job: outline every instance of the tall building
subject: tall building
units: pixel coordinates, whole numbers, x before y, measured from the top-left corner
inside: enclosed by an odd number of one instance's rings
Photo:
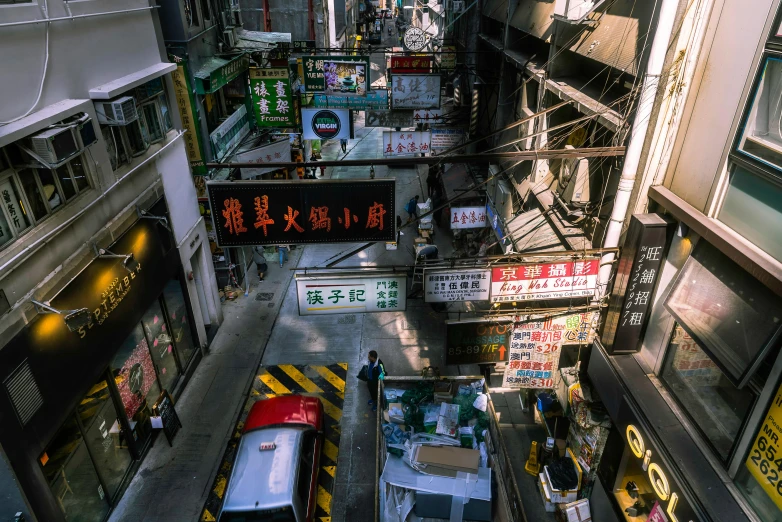
[[[84,2],[45,0],[0,5],[0,67],[4,72],[0,113],[0,308],[0,455],[0,482],[13,498],[0,504],[0,518],[10,519],[17,510],[38,521],[98,520],[106,515],[122,494],[124,484],[151,444],[155,406],[165,392],[177,398],[222,319],[213,266],[191,176],[171,72],[177,71],[164,52],[156,6],[144,0]]]

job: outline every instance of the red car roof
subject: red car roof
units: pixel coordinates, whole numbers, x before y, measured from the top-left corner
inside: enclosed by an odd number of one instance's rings
[[[282,395],[276,397],[258,401],[253,405],[246,420],[243,432],[274,425],[295,424],[311,425],[318,430],[322,430],[322,423],[323,409],[320,400],[315,397],[296,395]]]

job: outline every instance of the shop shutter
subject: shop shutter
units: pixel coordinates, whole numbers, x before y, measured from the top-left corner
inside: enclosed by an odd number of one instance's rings
[[[5,387],[20,421],[23,426],[27,424],[33,416],[43,404],[43,399],[26,358],[4,381]]]

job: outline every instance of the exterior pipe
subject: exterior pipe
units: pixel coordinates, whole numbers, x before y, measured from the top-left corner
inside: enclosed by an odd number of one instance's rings
[[[5,27],[27,25],[52,22],[73,20],[77,19],[127,13],[141,11],[151,10],[157,8],[157,6],[146,7],[120,10],[106,12],[92,13],[60,17],[14,22],[0,23],[0,28]]]
[[[613,248],[618,246],[626,213],[629,207],[632,193],[635,183],[641,155],[659,85],[662,70],[677,13],[679,0],[662,0],[658,22],[641,88],[641,93],[624,160],[622,172],[604,242],[604,248]],[[611,253],[602,256],[598,280],[598,298],[602,298],[607,292],[615,254]]]

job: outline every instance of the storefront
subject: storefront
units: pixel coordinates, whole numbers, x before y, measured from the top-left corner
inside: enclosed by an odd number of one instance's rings
[[[158,220],[140,219],[106,250],[116,257],[98,256],[49,301],[52,308],[62,311],[86,310],[90,318],[77,323],[63,314],[51,313],[39,314],[0,351],[0,366],[9,372],[2,377],[7,393],[0,395],[0,441],[39,521],[102,520],[120,499],[126,482],[156,436],[151,423],[152,409],[163,389],[177,396],[183,387],[189,365],[197,364],[200,352],[176,249],[168,230]]]
[[[628,281],[619,298],[624,304],[613,319],[610,306],[607,330],[592,351],[587,372],[616,426],[599,467],[600,482],[618,512],[628,520],[646,520],[656,504],[673,520],[780,520],[782,504],[781,428],[774,417],[782,401],[779,388],[782,363],[779,359],[782,305],[776,284],[739,244],[723,234],[719,224],[707,219],[689,218],[687,206],[665,189],[653,187],[652,198],[673,211],[668,214],[674,233],[657,245],[645,244],[643,239],[629,231],[615,285]],[[636,257],[630,264],[625,256]]]

